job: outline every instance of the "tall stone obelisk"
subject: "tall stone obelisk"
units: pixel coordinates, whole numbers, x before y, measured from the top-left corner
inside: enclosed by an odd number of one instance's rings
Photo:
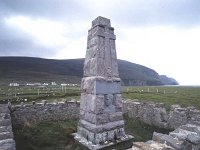
[[[116,54],[115,41],[116,37],[114,34],[114,29],[111,25],[109,19],[101,17],[97,17],[92,23],[92,28],[89,30],[88,35],[87,48],[85,61],[84,66],[84,77],[82,78],[81,89],[80,112],[80,119],[78,125],[77,132],[74,138],[90,149],[100,149],[105,148],[110,146],[113,147],[115,143],[130,147],[131,146],[130,141],[128,145],[126,142],[131,140],[133,136],[126,135],[124,131],[124,124],[122,110],[121,85],[118,70],[117,58]]]

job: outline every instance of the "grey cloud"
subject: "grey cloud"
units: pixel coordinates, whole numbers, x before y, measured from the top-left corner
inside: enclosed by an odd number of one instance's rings
[[[46,57],[54,55],[56,51],[56,48],[51,48],[45,47],[42,45],[38,43],[34,43],[33,38],[29,35],[20,31],[10,28],[5,25],[3,21],[0,21],[0,56],[27,56],[42,57],[42,56]]]
[[[59,49],[59,46],[50,48],[34,42],[34,37],[32,37],[28,34],[24,32],[18,30],[12,27],[7,26],[4,21],[5,18],[16,16],[24,16],[32,18],[37,18],[48,19],[54,21],[58,20],[59,22],[70,23],[75,19],[81,20],[88,16],[89,10],[77,1],[75,0],[0,0],[0,56],[26,56],[53,57]]]
[[[32,41],[25,39],[9,39],[11,40],[6,40],[0,41],[0,56],[25,56],[42,57],[47,57],[51,56],[55,54],[55,50],[54,49],[45,47],[41,45],[32,43]]]
[[[55,20],[59,19],[63,20],[68,20],[73,17],[74,18],[83,19],[85,14],[85,18],[90,13],[91,13],[87,8],[80,4],[80,1],[76,0],[1,0],[0,3],[0,10],[3,14],[8,16],[11,15],[26,15],[32,17],[48,18],[51,19]]]
[[[49,57],[53,56],[59,48],[57,47],[49,48],[42,45],[38,43],[34,43],[33,39],[30,35],[9,27],[4,23],[4,18],[20,15],[35,18],[41,18],[53,20],[58,20],[62,22],[69,23],[73,22],[73,20],[84,21],[91,21],[95,15],[102,15],[97,13],[107,14],[109,16],[103,16],[110,18],[117,28],[123,26],[138,26],[161,25],[169,25],[187,27],[198,25],[200,24],[200,0],[131,0],[115,1],[109,6],[105,5],[107,8],[106,13],[102,12],[101,8],[90,8],[94,5],[88,5],[87,1],[73,0],[0,0],[0,56],[15,55]],[[74,30],[74,34],[69,35],[72,39],[81,34],[75,31]],[[95,9],[99,11],[94,12]]]
[[[198,0],[147,0],[149,1],[141,0],[125,1],[127,0],[123,1],[122,1],[115,6],[113,11],[111,13],[116,21],[121,23],[125,25],[127,24],[131,26],[138,26],[145,25],[143,26],[156,25],[166,25],[181,26],[185,27],[199,25],[200,23],[200,1]]]

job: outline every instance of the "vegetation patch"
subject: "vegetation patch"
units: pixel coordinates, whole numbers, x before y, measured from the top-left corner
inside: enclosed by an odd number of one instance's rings
[[[19,129],[14,129],[14,135],[16,142],[17,150],[73,150],[82,150],[81,146],[75,142],[71,134],[72,133],[76,132],[77,124],[77,120],[66,120],[68,121],[56,122],[42,123],[35,125],[24,126],[23,128]],[[126,133],[135,136],[134,141],[146,141],[151,139],[152,137],[153,132],[155,131],[163,133],[168,133],[169,131],[170,130],[159,129],[156,127],[150,126],[137,120],[132,119],[128,118],[129,117],[125,115],[124,117],[125,121],[125,129]]]
[[[129,99],[134,100],[132,99],[139,101],[151,101],[157,103],[164,103],[168,111],[170,109],[171,105],[178,104],[183,107],[194,106],[198,109],[200,110],[200,87],[190,86],[139,86],[141,87],[134,86],[136,87],[123,87],[122,91],[123,91],[122,95],[125,100]]]

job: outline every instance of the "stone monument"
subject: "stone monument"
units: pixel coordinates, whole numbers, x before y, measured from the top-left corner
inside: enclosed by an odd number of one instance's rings
[[[109,149],[115,147],[117,144],[117,147],[124,147],[121,149],[130,148],[132,145],[132,136],[125,134],[124,129],[124,124],[122,108],[121,85],[118,70],[117,58],[116,54],[115,41],[116,37],[114,34],[114,29],[111,25],[109,19],[101,17],[97,17],[92,23],[92,28],[88,32],[88,36],[86,56],[84,66],[84,77],[82,78],[81,89],[80,112],[80,119],[78,124],[77,133],[74,134],[76,140],[85,146],[90,149]]]

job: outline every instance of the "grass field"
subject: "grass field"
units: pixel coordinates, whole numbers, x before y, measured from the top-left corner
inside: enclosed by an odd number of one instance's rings
[[[198,109],[200,109],[200,87],[184,86],[137,86],[133,87],[122,87],[122,95],[125,100],[129,99],[141,101],[151,101],[159,103],[163,103],[165,104],[167,109],[169,109],[171,105],[176,104],[178,104],[184,107],[190,106],[194,106]],[[6,87],[1,87],[0,90],[0,103],[5,103],[9,100],[13,103],[27,102],[36,101],[40,101],[44,99],[48,100],[49,101],[53,101],[57,100],[58,101],[76,99],[76,100],[80,100],[80,87],[74,86],[65,86],[63,87],[58,85],[56,86],[46,86],[42,87],[36,86]]]
[[[72,133],[76,132],[77,124],[77,120],[70,120],[62,122],[43,123],[36,125],[31,126],[27,126],[21,129],[15,129],[14,131],[15,141],[16,139],[17,150],[82,150],[83,148],[79,146],[81,145],[76,144],[71,134]],[[124,116],[125,122],[125,129],[126,133],[135,136],[134,141],[146,141],[151,139],[152,137],[153,132],[155,131],[163,133],[168,133],[169,131],[170,130],[159,129],[152,126],[147,125],[137,120],[131,119],[130,119],[126,116]]]
[[[1,87],[0,90],[0,102],[3,103],[7,103],[9,99],[12,103],[28,102],[35,101],[40,101],[44,99],[51,101],[53,101],[57,99],[59,100],[66,99],[79,99],[80,95],[80,87],[72,86],[61,86],[58,85],[54,86],[29,86],[11,87]]]
[[[191,106],[195,106],[198,109],[200,109],[200,87],[184,86],[157,86],[155,87],[123,87],[123,98],[126,99],[136,99],[139,101],[152,101],[158,103],[163,103],[165,104],[167,109],[169,109],[170,106],[174,104],[178,104],[182,106],[183,107]]]

